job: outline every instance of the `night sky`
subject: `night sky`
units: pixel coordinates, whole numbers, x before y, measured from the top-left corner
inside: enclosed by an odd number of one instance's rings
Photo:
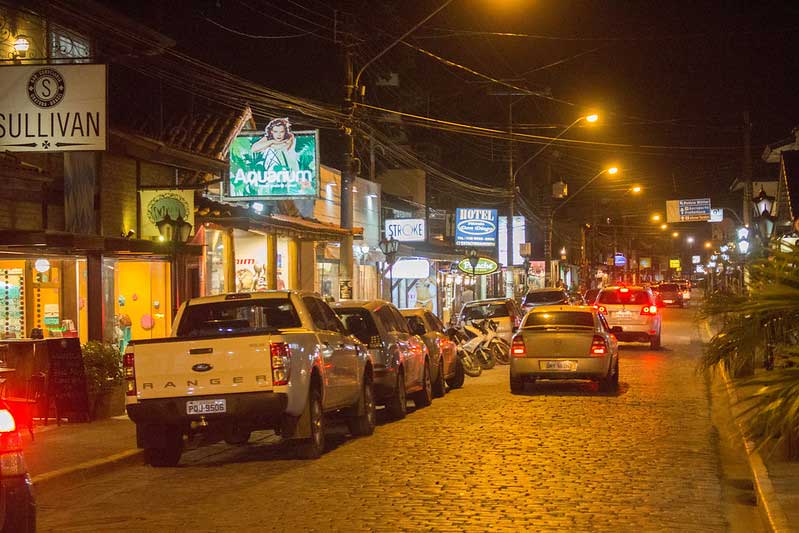
[[[603,115],[600,125],[576,129],[567,136],[594,142],[633,145],[618,149],[599,144],[584,149],[560,148],[556,176],[577,183],[611,161],[626,169],[628,181],[643,184],[649,192],[645,204],[662,205],[663,199],[712,195],[715,203],[731,202],[726,188],[742,171],[743,111],[750,111],[755,177],[774,175],[777,169],[759,163],[764,145],[789,137],[793,127],[799,124],[796,82],[799,78],[799,3],[784,2],[456,0],[408,39],[414,44],[488,76],[549,94],[561,103],[528,95],[512,107],[517,130],[549,136],[592,109]],[[336,105],[342,101],[343,66],[339,38],[345,12],[352,12],[357,41],[356,68],[442,3],[437,1],[422,1],[224,0],[170,3],[168,8],[156,0],[109,3],[177,40],[179,50],[276,89]],[[401,44],[366,71],[367,103],[417,114],[507,130],[509,89],[440,63]],[[507,175],[507,142],[414,128],[409,131],[413,139],[437,143],[445,153],[441,166],[488,184],[503,186]],[[522,187],[532,191],[542,168],[530,165],[529,172],[521,176]],[[399,73],[400,87],[376,87],[375,80],[392,72]],[[515,158],[522,161],[536,149],[536,144],[516,146]],[[253,39],[233,32],[264,36],[295,36],[283,39]],[[618,185],[605,185],[608,196],[620,190]],[[491,32],[519,33],[527,36],[498,36]],[[335,165],[338,153],[322,156]]]

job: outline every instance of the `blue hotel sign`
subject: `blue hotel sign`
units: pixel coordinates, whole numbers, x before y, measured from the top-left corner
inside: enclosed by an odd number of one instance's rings
[[[497,238],[498,218],[496,209],[456,208],[456,230],[455,234],[457,246],[492,247],[497,246]]]

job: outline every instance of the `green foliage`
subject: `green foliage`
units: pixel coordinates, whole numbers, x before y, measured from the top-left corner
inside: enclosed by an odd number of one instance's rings
[[[117,345],[95,341],[90,341],[82,346],[82,352],[89,393],[94,394],[110,390],[123,382],[122,356]]]
[[[793,249],[786,251],[772,251],[768,258],[756,258],[748,265],[750,281],[748,293],[744,295],[726,294],[709,294],[701,311],[702,316],[721,328],[706,346],[700,367],[706,370],[722,364],[734,373],[738,370],[754,363],[756,368],[761,366],[767,355],[772,357],[774,369],[742,381],[745,390],[755,390],[753,394],[745,399],[748,436],[760,445],[787,440],[795,440],[799,434],[799,251]]]

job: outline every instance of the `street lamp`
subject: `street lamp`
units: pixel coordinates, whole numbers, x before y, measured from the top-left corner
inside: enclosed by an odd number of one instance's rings
[[[389,276],[391,300],[393,301],[393,265],[396,260],[396,256],[398,252],[399,245],[399,241],[392,238],[388,239],[382,238],[378,244],[379,248],[385,257]],[[382,281],[380,286],[384,286]]]
[[[636,194],[641,192],[642,191],[642,187],[640,186],[635,186],[631,188],[631,192],[636,193]]]
[[[158,241],[169,242],[185,243],[191,235],[192,225],[183,219],[182,215],[178,215],[177,219],[173,219],[167,212],[162,219],[155,223],[160,235]]]
[[[660,225],[660,229],[665,231],[666,230],[668,229],[668,225],[664,223]]]
[[[776,219],[772,214],[775,197],[767,195],[762,186],[758,195],[752,199],[757,212],[755,219],[756,226],[763,241],[764,247],[770,238],[774,229]]]
[[[672,238],[677,238],[679,235],[680,234],[676,231],[675,231],[673,232],[672,233]]]
[[[693,236],[689,236],[686,238],[686,242],[690,245],[694,245],[692,244],[696,241],[695,240]]]
[[[547,227],[545,247],[546,260],[545,269],[545,282],[546,286],[552,286],[553,281],[552,276],[552,238],[555,214],[572,199],[577,196],[597,179],[604,174],[614,175],[618,173],[619,169],[614,166],[602,170],[591,178],[573,194],[566,197],[566,199],[549,211],[547,223]]]
[[[14,51],[12,55],[13,59],[21,58],[25,58],[30,47],[30,42],[26,35],[19,34],[14,41],[13,46]]]
[[[651,220],[654,222],[660,222],[662,217],[661,216],[661,215],[656,213],[651,216]]]
[[[508,227],[508,241],[507,262],[509,266],[509,272],[512,264],[512,248],[510,243],[512,243],[512,221],[515,209],[516,180],[519,173],[522,169],[536,158],[555,142],[561,138],[576,125],[584,120],[590,123],[595,123],[600,119],[598,114],[593,113],[584,116],[580,116],[551,139],[517,167],[514,171],[510,172],[510,189]],[[551,248],[547,248],[547,254],[551,256]],[[618,170],[616,169],[611,172],[609,168],[608,173],[613,174]],[[512,149],[511,151],[511,167],[512,165]],[[551,236],[551,228],[547,231]],[[549,272],[549,266],[545,271]],[[551,237],[549,242],[551,246]]]

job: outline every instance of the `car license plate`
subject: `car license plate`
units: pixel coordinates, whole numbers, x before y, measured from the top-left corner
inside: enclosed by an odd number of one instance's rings
[[[673,303],[673,300],[664,300],[664,303],[669,304]]]
[[[569,361],[558,360],[554,361],[540,361],[540,368],[543,370],[551,370],[572,371],[576,371],[577,365],[577,361]]]
[[[632,313],[628,311],[617,311],[614,316],[618,318],[630,318],[632,317]]]
[[[187,401],[186,406],[186,411],[188,415],[195,415],[219,413],[226,413],[226,399],[211,399],[209,400],[197,400]]]

